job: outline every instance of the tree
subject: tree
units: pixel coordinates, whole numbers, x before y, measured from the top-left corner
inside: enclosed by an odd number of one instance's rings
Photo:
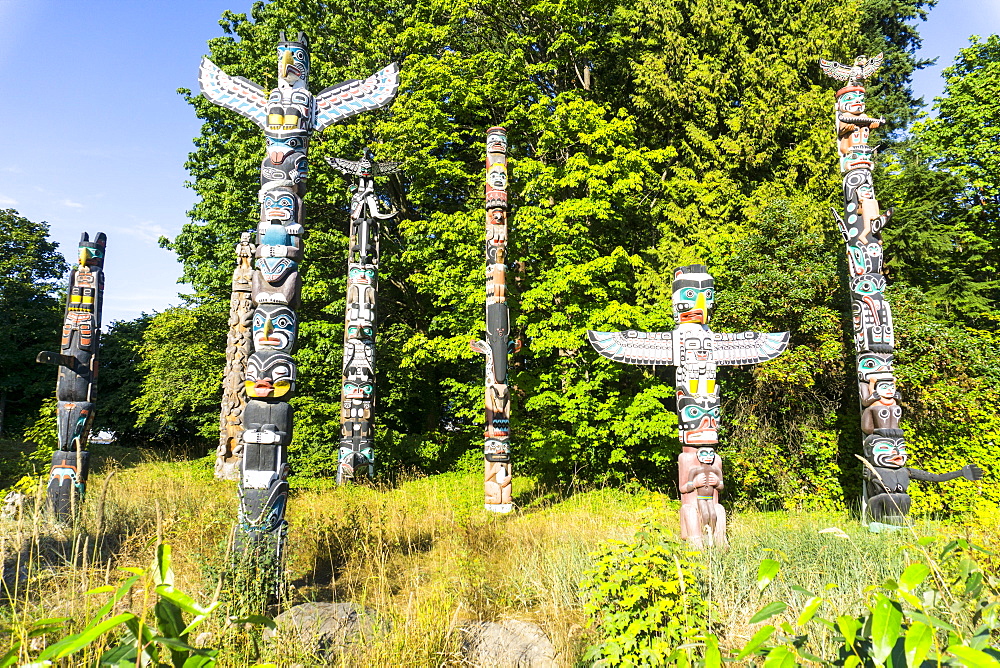
[[[884,114],[904,123],[915,104],[907,85],[919,40],[908,24],[929,2],[738,3],[734,0],[642,0],[630,3],[523,0],[501,3],[389,0],[256,2],[250,15],[225,13],[222,37],[210,40],[211,59],[227,71],[271,86],[274,76],[273,45],[279,29],[309,34],[313,58],[312,90],[366,74],[393,59],[402,62],[402,92],[389,110],[357,117],[312,139],[303,282],[296,430],[289,461],[300,476],[332,472],[338,420],[348,195],[345,182],[323,166],[323,156],[355,156],[369,144],[379,159],[403,161],[404,177],[379,186],[402,213],[384,232],[380,284],[378,456],[385,468],[414,463],[429,471],[445,468],[464,452],[482,447],[482,360],[467,347],[483,326],[482,194],[484,130],[495,123],[509,128],[512,205],[510,315],[526,348],[512,362],[513,436],[516,465],[556,481],[640,479],[650,484],[668,481],[678,448],[672,415],[661,406],[671,386],[649,372],[601,363],[585,341],[586,328],[671,329],[670,270],[678,264],[706,261],[737,295],[746,270],[752,269],[761,311],[732,311],[732,326],[770,322],[771,309],[789,290],[775,281],[803,262],[816,270],[792,305],[779,308],[789,328],[812,327],[812,333],[796,338],[783,386],[775,375],[735,374],[726,391],[732,397],[781,392],[795,402],[764,402],[760,407],[766,424],[785,424],[805,404],[814,438],[838,440],[840,427],[827,425],[828,411],[854,411],[822,377],[837,366],[840,298],[827,284],[838,238],[827,209],[841,200],[830,117],[834,88],[817,67],[820,56],[848,59],[861,52],[889,54],[881,91],[890,102]],[[213,303],[226,304],[235,239],[257,219],[256,182],[264,141],[250,122],[185,91],[204,126],[187,166],[200,199],[183,231],[169,244],[185,263],[185,276]],[[835,475],[824,469],[820,478],[788,468],[788,488],[805,489],[824,502],[841,497]],[[772,273],[757,272],[777,243],[790,248]],[[223,335],[221,319],[218,332],[184,328],[193,346]],[[765,219],[784,220],[778,201],[795,202],[786,229]],[[172,364],[204,369],[202,358],[174,355]],[[779,457],[800,446],[791,436],[775,445]],[[214,406],[205,401],[203,421],[214,425]],[[823,401],[809,403],[814,387],[824,387]],[[745,499],[762,498],[760,490],[746,488]],[[817,446],[800,461],[827,452]]]
[[[69,268],[57,249],[58,245],[48,239],[49,228],[47,223],[35,223],[22,217],[13,209],[0,210],[0,310],[6,319],[4,343],[0,348],[0,434],[17,432],[37,414],[44,399],[54,394],[55,376],[52,367],[36,364],[35,358],[40,351],[58,346],[63,311],[59,294],[59,281]]]
[[[139,410],[135,403],[140,396],[146,373],[141,367],[143,362],[142,349],[145,333],[153,322],[156,315],[143,313],[140,317],[130,321],[123,320],[112,322],[101,336],[100,379],[100,394],[93,432],[105,431],[114,432],[117,445],[133,446],[146,445],[156,440],[156,429],[149,423],[139,426]]]

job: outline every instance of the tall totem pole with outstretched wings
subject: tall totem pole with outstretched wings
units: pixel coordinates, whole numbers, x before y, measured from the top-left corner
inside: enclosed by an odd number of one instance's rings
[[[107,235],[99,232],[92,241],[87,233],[82,233],[79,245],[79,261],[71,270],[61,343],[59,352],[39,352],[37,362],[58,365],[57,398],[58,448],[53,454],[47,490],[48,503],[58,521],[67,521],[71,517],[74,506],[84,498],[89,468],[89,454],[86,450],[90,429],[95,413],[100,331],[104,284],[103,268]]]
[[[315,96],[307,89],[310,61],[307,38],[300,32],[295,40],[287,40],[282,31],[277,47],[279,84],[269,95],[258,85],[242,77],[228,75],[206,58],[202,60],[199,78],[202,93],[209,100],[249,118],[264,131],[267,147],[260,173],[260,216],[253,253],[256,258],[249,288],[253,310],[251,332],[252,350],[242,374],[246,402],[238,421],[223,415],[223,427],[233,424],[243,450],[240,460],[240,546],[262,544],[280,559],[286,527],[284,512],[287,495],[287,450],[293,432],[293,410],[288,402],[294,393],[297,370],[292,356],[298,331],[296,311],[300,300],[299,262],[303,259],[304,213],[309,142],[313,132],[366,111],[386,107],[394,97],[399,85],[398,66],[393,63],[364,80],[350,80],[325,89]],[[239,407],[223,405],[223,412],[239,412]],[[230,339],[247,335],[243,331]]]
[[[721,458],[715,452],[718,443],[721,397],[716,376],[718,366],[756,364],[774,359],[788,347],[789,333],[715,333],[707,326],[714,303],[714,280],[704,265],[690,265],[676,269],[672,286],[673,310],[678,327],[670,332],[588,332],[589,341],[601,355],[617,362],[639,365],[671,365],[676,367],[676,407],[682,451],[678,457],[679,475],[681,536],[697,548],[703,547],[707,538],[709,544],[722,547],[727,545],[725,512],[718,499],[724,484]]]
[[[337,483],[352,479],[358,469],[365,469],[370,479],[374,472],[374,415],[376,382],[375,365],[375,348],[378,284],[378,270],[380,250],[379,237],[380,221],[391,218],[396,212],[380,213],[374,187],[374,176],[396,173],[400,169],[398,163],[378,163],[369,149],[359,162],[338,158],[326,158],[331,167],[344,174],[358,176],[358,183],[352,187],[348,265],[341,406],[341,436],[337,470]]]
[[[858,56],[852,67],[821,59],[820,66],[828,76],[847,83],[837,92],[834,112],[840,168],[842,174],[846,220],[834,210],[833,214],[846,246],[855,344],[865,463],[863,493],[865,511],[876,522],[870,527],[877,529],[884,524],[899,524],[909,511],[912,502],[907,492],[910,479],[941,482],[961,477],[976,481],[983,475],[974,463],[951,473],[936,474],[905,466],[908,456],[904,433],[899,424],[902,412],[893,369],[895,342],[892,312],[884,290],[882,229],[891,221],[892,209],[882,213],[875,195],[872,173],[875,165],[876,149],[869,144],[869,132],[885,124],[885,120],[866,115],[866,90],[861,83],[877,71],[884,59],[881,53],[873,58]]]

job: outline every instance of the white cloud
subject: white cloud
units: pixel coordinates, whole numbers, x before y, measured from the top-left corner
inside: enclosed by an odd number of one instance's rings
[[[82,204],[69,199],[64,199],[59,202],[64,206],[74,208],[82,208],[85,206]]]
[[[14,199],[0,194],[0,205],[5,206],[13,206],[19,203]]]
[[[157,245],[158,241],[161,236],[169,236],[167,229],[160,225],[152,221],[141,221],[134,225],[127,227],[116,227],[115,231],[129,235],[152,245]]]

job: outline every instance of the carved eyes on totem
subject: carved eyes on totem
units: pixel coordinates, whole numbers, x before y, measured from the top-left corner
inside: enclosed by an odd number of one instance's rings
[[[892,468],[897,468],[903,466],[908,458],[908,454],[904,442],[900,439],[898,442],[884,441],[875,442],[871,447],[871,458],[876,466]]]
[[[857,294],[865,296],[869,296],[882,293],[885,287],[885,281],[884,277],[871,277],[867,276],[853,281],[852,290]]]
[[[367,339],[372,337],[373,333],[373,328],[370,326],[360,326],[352,325],[347,327],[347,337],[351,339]]]
[[[291,356],[283,352],[265,351],[259,351],[252,354],[248,359],[245,380],[245,389],[248,396],[252,398],[275,398],[287,395],[294,390],[294,382],[296,378],[296,368]]]
[[[269,257],[257,259],[256,267],[261,273],[264,279],[270,283],[276,283],[286,276],[297,270],[297,262],[288,258],[282,257]]]
[[[350,381],[346,381],[343,386],[345,396],[349,398],[359,398],[371,396],[375,387],[369,383],[354,383]]]
[[[691,405],[687,405],[681,411],[682,417],[687,421],[695,421],[706,416],[718,420],[720,413],[720,407],[714,407],[706,409],[699,406]]]
[[[356,267],[350,267],[348,277],[349,282],[353,282],[365,284],[369,284],[373,282],[375,273],[374,269],[370,268]]]

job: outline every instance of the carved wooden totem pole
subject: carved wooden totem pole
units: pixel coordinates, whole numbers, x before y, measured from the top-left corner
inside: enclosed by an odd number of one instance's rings
[[[721,459],[717,453],[721,398],[716,375],[718,366],[758,364],[776,358],[788,347],[789,333],[715,333],[707,326],[714,303],[714,281],[704,265],[690,265],[676,269],[672,286],[673,310],[678,327],[670,332],[604,332],[588,331],[589,340],[598,353],[617,362],[640,365],[672,365],[676,367],[676,407],[682,451],[678,457],[679,475],[678,484],[682,502],[680,514],[681,536],[698,549],[707,544],[722,547],[727,546],[725,510],[718,501],[724,483]]]
[[[239,480],[243,447],[241,439],[242,430],[242,417],[247,401],[244,389],[244,375],[247,362],[252,352],[252,324],[254,309],[252,297],[253,259],[256,247],[254,232],[244,232],[236,246],[237,266],[232,276],[229,324],[226,353],[226,363],[223,380],[222,408],[220,418],[220,440],[216,455],[215,474],[217,478]]]
[[[347,287],[341,407],[341,435],[337,473],[337,483],[352,479],[359,468],[366,468],[369,478],[373,476],[374,456],[375,352],[379,251],[379,221],[395,216],[395,211],[383,214],[379,210],[374,188],[374,176],[399,172],[398,163],[377,163],[368,149],[360,161],[350,161],[339,158],[328,158],[328,163],[338,172],[359,177],[357,185],[352,187],[350,222],[350,242],[347,270]]]
[[[908,457],[904,434],[898,426],[902,411],[893,372],[894,334],[890,305],[883,295],[887,282],[883,274],[883,250],[881,231],[891,219],[891,209],[881,214],[873,184],[875,150],[868,142],[870,131],[885,123],[884,119],[867,117],[863,80],[872,76],[882,63],[882,53],[872,59],[859,55],[852,67],[821,59],[821,67],[827,75],[848,83],[836,93],[835,120],[840,169],[842,173],[846,220],[832,211],[846,245],[857,364],[857,373],[864,438],[865,470],[864,497],[865,509],[876,522],[888,521],[895,523],[908,514],[911,503],[907,490],[910,479],[940,482],[963,476],[973,481],[982,477],[981,470],[973,464],[951,473],[934,474],[905,466]]]
[[[89,468],[89,454],[86,450],[90,428],[95,414],[102,299],[104,286],[103,267],[107,235],[99,232],[92,242],[87,233],[83,233],[79,245],[79,261],[71,270],[60,352],[39,352],[37,362],[58,365],[57,392],[58,449],[53,455],[47,489],[48,502],[57,520],[66,521],[71,517],[74,506],[84,498]]]
[[[260,219],[256,232],[255,267],[249,282],[253,307],[251,330],[253,352],[247,359],[243,382],[247,401],[233,431],[239,432],[242,446],[239,493],[240,548],[250,543],[272,551],[280,559],[287,524],[283,517],[287,495],[287,449],[293,433],[293,409],[288,402],[294,393],[297,370],[291,353],[295,348],[300,290],[299,263],[303,256],[304,211],[303,200],[306,190],[308,145],[312,133],[365,111],[387,106],[398,88],[398,66],[392,64],[363,81],[351,80],[326,89],[314,97],[308,89],[309,53],[307,40],[301,32],[295,40],[287,40],[282,32],[277,46],[278,86],[268,95],[262,87],[244,78],[228,75],[206,58],[202,59],[199,80],[205,98],[249,118],[265,132],[267,157],[262,162],[259,193]],[[240,371],[229,369],[235,377]]]
[[[471,348],[485,356],[485,509],[505,514],[512,509],[512,473],[510,451],[510,391],[507,383],[508,355],[516,346],[510,335],[509,313],[506,298],[507,215],[509,210],[507,194],[508,175],[506,154],[507,148],[506,129],[494,126],[487,131],[487,147],[485,199],[486,219],[485,252],[486,263],[485,340],[471,341]]]

